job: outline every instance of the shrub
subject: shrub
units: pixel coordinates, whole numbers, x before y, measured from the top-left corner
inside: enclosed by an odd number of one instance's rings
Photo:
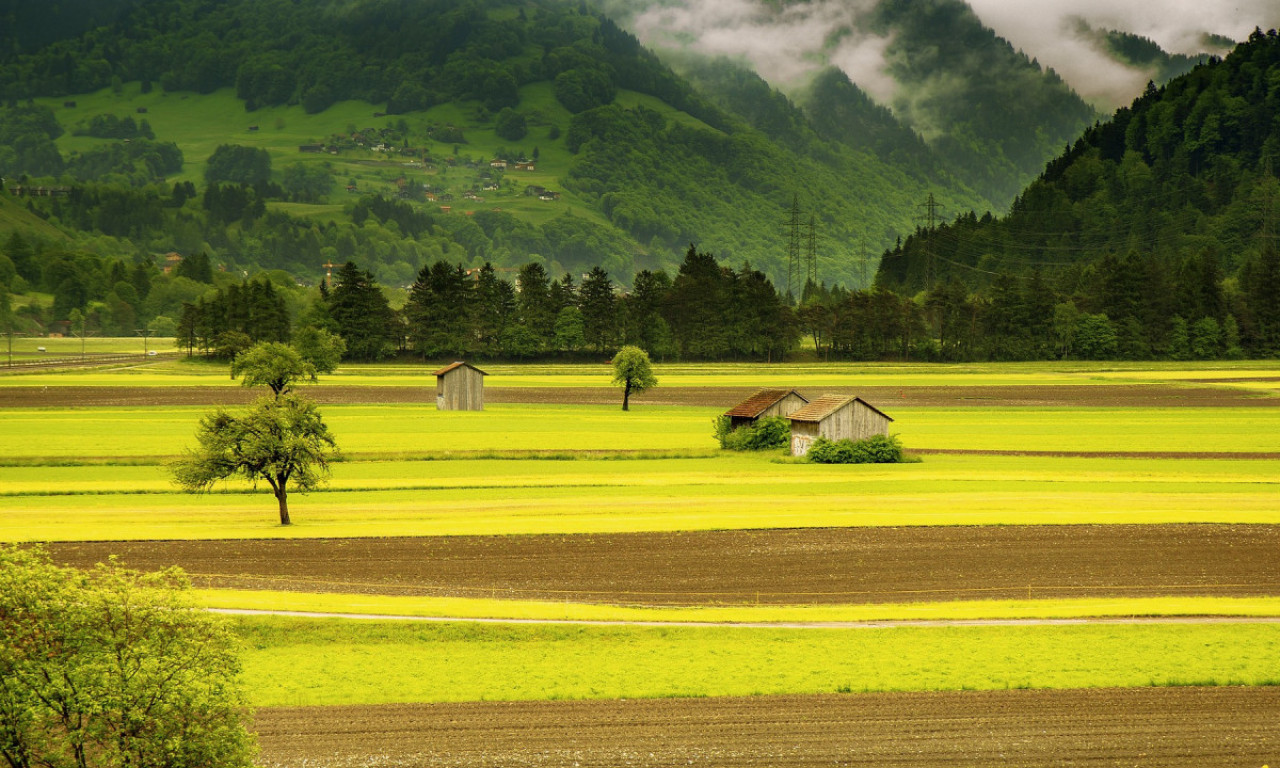
[[[760,419],[753,425],[746,425],[732,430],[730,417],[722,415],[715,420],[715,435],[722,449],[740,451],[755,451],[785,448],[790,445],[790,423],[782,417],[767,417]]]
[[[903,450],[899,439],[895,436],[876,435],[863,440],[855,441],[845,439],[833,441],[820,437],[815,440],[806,455],[811,462],[829,464],[892,463],[899,463],[903,461]]]

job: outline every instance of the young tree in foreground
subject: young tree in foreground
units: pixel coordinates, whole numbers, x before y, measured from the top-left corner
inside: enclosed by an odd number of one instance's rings
[[[283,394],[278,397],[261,399],[240,417],[221,410],[202,418],[196,435],[199,447],[185,451],[185,455],[169,466],[176,483],[187,490],[204,491],[220,481],[240,475],[254,483],[263,479],[270,485],[278,502],[280,525],[291,525],[286,496],[290,483],[303,492],[317,488],[328,475],[329,461],[337,455],[336,444],[314,403],[296,394]]]
[[[614,373],[613,383],[624,388],[624,396],[622,410],[629,411],[629,397],[634,393],[640,393],[657,385],[657,380],[653,373],[649,356],[644,350],[634,346],[624,346],[618,351],[612,362]]]
[[[0,764],[11,767],[138,768],[247,768],[253,764],[254,744],[241,719],[245,702],[237,683],[239,663],[234,634],[225,620],[196,607],[186,578],[177,568],[148,575],[126,570],[112,562],[88,572],[56,567],[43,550],[0,546]]]
[[[289,391],[294,382],[304,378],[315,379],[315,367],[303,359],[301,353],[290,345],[277,342],[260,342],[241,353],[232,361],[231,370],[233,377],[242,376],[242,386],[268,386],[277,398]]]

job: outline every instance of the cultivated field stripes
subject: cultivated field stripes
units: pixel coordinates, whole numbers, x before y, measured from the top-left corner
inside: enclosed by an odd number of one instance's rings
[[[849,382],[804,385],[793,378],[778,383],[800,388],[801,393],[811,398],[825,393],[859,395],[881,409],[929,407],[976,408],[1008,407],[1165,408],[1205,407],[1267,409],[1280,407],[1276,391],[1267,382],[1224,384],[1214,386],[1168,385],[1143,383],[1040,386],[1013,385],[977,386],[856,385]],[[99,385],[57,387],[8,383],[0,375],[0,408],[195,406],[220,406],[245,404],[256,394],[228,383],[211,384],[204,379],[182,386],[157,382],[150,386],[121,387],[109,376]],[[487,387],[486,404],[612,406],[620,401],[617,392],[603,375],[595,386],[524,386],[495,384]],[[323,405],[362,405],[396,403],[404,405],[434,405],[434,386],[395,386],[384,383],[356,386],[338,382],[304,389],[307,395]],[[761,384],[738,386],[678,386],[668,382],[637,397],[637,407],[704,407],[723,410],[753,393]]]
[[[354,601],[357,595],[449,596],[609,603],[619,605],[896,603],[910,601],[1176,595],[1209,596],[1280,595],[1280,527],[1269,525],[1082,525],[1078,526],[955,526],[687,531],[637,534],[201,541],[79,542],[48,545],[52,555],[63,563],[85,567],[114,555],[133,567],[151,570],[179,564],[203,587],[345,593]]]
[[[283,576],[260,576],[230,573],[212,573],[187,570],[187,575],[197,584],[220,589],[259,589],[346,594],[369,594],[447,596],[476,596],[494,598],[560,600],[622,604],[702,605],[747,602],[791,605],[821,603],[861,603],[872,597],[893,602],[944,599],[964,600],[1007,595],[1014,591],[1007,587],[957,587],[926,589],[900,589],[804,591],[759,591],[747,594],[724,591],[581,590],[561,590],[540,588],[409,585],[389,585],[384,583]],[[1280,584],[1274,581],[1246,583],[1226,583],[1199,581],[1194,583],[1090,586],[1048,585],[1026,586],[1025,599],[1067,597],[1100,593],[1113,594],[1280,594]]]
[[[255,715],[263,765],[272,768],[330,768],[435,766],[461,768],[501,765],[541,766],[702,765],[784,768],[789,766],[852,765],[938,766],[943,765],[1059,765],[1071,762],[1106,768],[1128,768],[1136,762],[1166,768],[1202,768],[1206,766],[1262,766],[1280,753],[1280,688],[1156,688],[1046,691],[990,691],[607,701],[509,702],[309,708],[260,708]]]

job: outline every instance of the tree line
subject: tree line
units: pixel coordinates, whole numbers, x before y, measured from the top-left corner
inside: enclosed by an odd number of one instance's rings
[[[489,264],[473,271],[440,259],[421,268],[401,311],[393,311],[373,276],[350,261],[335,273],[332,286],[324,286],[313,310],[317,323],[345,339],[349,359],[378,359],[401,351],[426,359],[472,356],[513,359],[611,354],[624,344],[642,347],[659,359],[779,359],[793,348],[798,335],[793,311],[766,276],[746,264],[737,270],[720,264],[715,257],[691,245],[674,277],[663,270],[644,270],[635,275],[631,291],[622,291],[606,270],[597,266],[577,280],[569,273],[555,280],[540,262],[525,264],[509,279]]]

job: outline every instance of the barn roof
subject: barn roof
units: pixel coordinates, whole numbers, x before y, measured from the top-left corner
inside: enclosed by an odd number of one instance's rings
[[[819,422],[844,407],[856,401],[890,421],[893,419],[859,397],[842,395],[823,395],[794,412],[788,418],[793,421],[812,422]]]
[[[461,361],[453,363],[438,370],[433,374],[436,376],[442,376],[456,369],[464,366],[476,371],[482,375],[488,375],[487,373],[464,361]]]
[[[794,394],[806,403],[810,402],[793,389],[789,390],[783,389],[761,389],[728,411],[724,415],[734,417],[756,418],[766,410],[791,394]]]

